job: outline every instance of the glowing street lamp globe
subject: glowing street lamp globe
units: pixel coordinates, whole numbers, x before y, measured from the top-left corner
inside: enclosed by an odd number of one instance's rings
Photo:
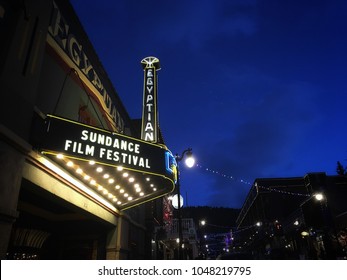
[[[173,196],[171,202],[172,202],[172,206],[176,209],[182,208],[183,204],[183,198],[180,194],[180,207],[177,205],[179,205],[178,198],[179,198],[177,194]]]
[[[194,166],[195,162],[195,161],[194,157],[190,155],[189,157],[188,155],[185,161],[186,166],[190,168]]]
[[[320,201],[324,199],[324,195],[322,193],[318,193],[314,195],[315,199],[318,201]]]
[[[179,162],[185,158],[185,161],[184,161],[187,167],[191,168],[192,167],[195,165],[195,158],[193,156],[192,150],[193,149],[189,148],[185,150],[184,150],[182,154],[183,155],[176,154],[175,160],[176,158],[177,163]]]

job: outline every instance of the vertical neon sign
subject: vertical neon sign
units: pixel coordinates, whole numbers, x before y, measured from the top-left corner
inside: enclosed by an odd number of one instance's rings
[[[159,59],[154,57],[147,57],[142,59],[141,63],[143,67],[144,71],[144,84],[143,105],[142,124],[141,135],[141,139],[150,142],[158,143],[158,120],[157,97],[157,78],[156,71],[160,70]]]

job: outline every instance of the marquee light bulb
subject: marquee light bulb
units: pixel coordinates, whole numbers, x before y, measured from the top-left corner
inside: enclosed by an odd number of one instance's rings
[[[80,174],[84,172],[83,171],[81,168],[77,168],[76,171],[76,173]]]

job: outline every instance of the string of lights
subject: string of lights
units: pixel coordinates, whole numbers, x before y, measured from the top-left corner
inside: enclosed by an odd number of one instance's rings
[[[241,179],[239,179],[229,174],[227,174],[223,172],[206,167],[203,166],[197,163],[196,162],[196,167],[197,167],[203,170],[204,171],[208,172],[214,175],[220,176],[225,178],[228,179],[241,183],[248,185],[249,185],[253,184],[245,180]]]
[[[200,168],[202,170],[214,175],[223,177],[224,178],[232,180],[236,182],[237,182],[248,185],[252,185],[252,183],[247,181],[243,179],[237,179],[236,177],[229,174],[229,175],[220,171],[207,167],[200,165],[202,164],[196,163],[196,167]],[[276,186],[269,188],[270,187],[261,186],[257,185],[258,188],[269,191],[269,192],[273,192],[290,195],[301,196],[305,196],[307,197],[311,195],[304,193],[302,193],[291,192],[287,191],[277,189],[284,186]]]
[[[216,225],[214,224],[206,223],[205,226],[208,226],[220,228],[230,229],[234,227],[228,226]]]
[[[255,227],[256,226],[252,225],[250,226],[249,226],[233,230],[232,233],[233,234],[238,234],[239,233]]]
[[[301,193],[291,192],[280,190],[275,187],[271,188],[257,185],[258,188],[266,190],[270,192],[274,192],[283,194],[299,196],[303,196],[307,197],[311,196],[309,194]],[[277,186],[280,187],[284,187],[282,186]]]

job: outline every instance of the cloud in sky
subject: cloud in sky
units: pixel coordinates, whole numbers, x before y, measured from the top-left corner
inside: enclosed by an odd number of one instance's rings
[[[199,99],[197,108],[203,108],[207,114],[200,122],[191,115],[193,125],[187,124],[187,128],[184,133],[194,146],[200,164],[228,175],[232,175],[234,180],[226,179],[214,174],[207,174],[215,178],[208,182],[211,192],[206,199],[206,203],[213,205],[229,205],[230,201],[235,199],[234,205],[240,207],[250,186],[239,181],[252,182],[255,178],[264,177],[302,176],[311,170],[302,168],[302,160],[313,155],[306,147],[316,137],[320,137],[319,130],[322,119],[320,113],[318,100],[321,92],[315,86],[300,82],[293,84],[284,84],[270,78],[259,75],[245,75],[243,79],[236,79],[241,85],[233,86],[234,90],[239,87],[239,91],[224,95],[223,100],[213,99],[209,102]],[[202,179],[203,183],[195,183],[196,177],[208,175],[200,169],[198,174],[194,173],[187,183],[190,194],[194,191],[189,187],[196,184],[198,188],[205,184],[206,179]],[[187,170],[183,176],[191,176]],[[242,85],[246,80],[251,81],[246,85]],[[199,113],[197,109],[193,114]],[[332,168],[335,162],[331,162]],[[220,124],[215,124],[216,120]]]
[[[171,16],[167,17],[167,14],[162,17],[161,28],[165,42],[176,44],[183,44],[195,51],[198,49],[204,49],[207,44],[212,44],[217,37],[231,37],[237,35],[243,35],[248,36],[253,34],[256,30],[255,21],[252,13],[248,13],[253,9],[249,3],[240,1],[199,1],[199,3],[192,1],[186,1],[185,8],[177,10],[175,14],[168,11]],[[172,6],[177,6],[175,2]]]

